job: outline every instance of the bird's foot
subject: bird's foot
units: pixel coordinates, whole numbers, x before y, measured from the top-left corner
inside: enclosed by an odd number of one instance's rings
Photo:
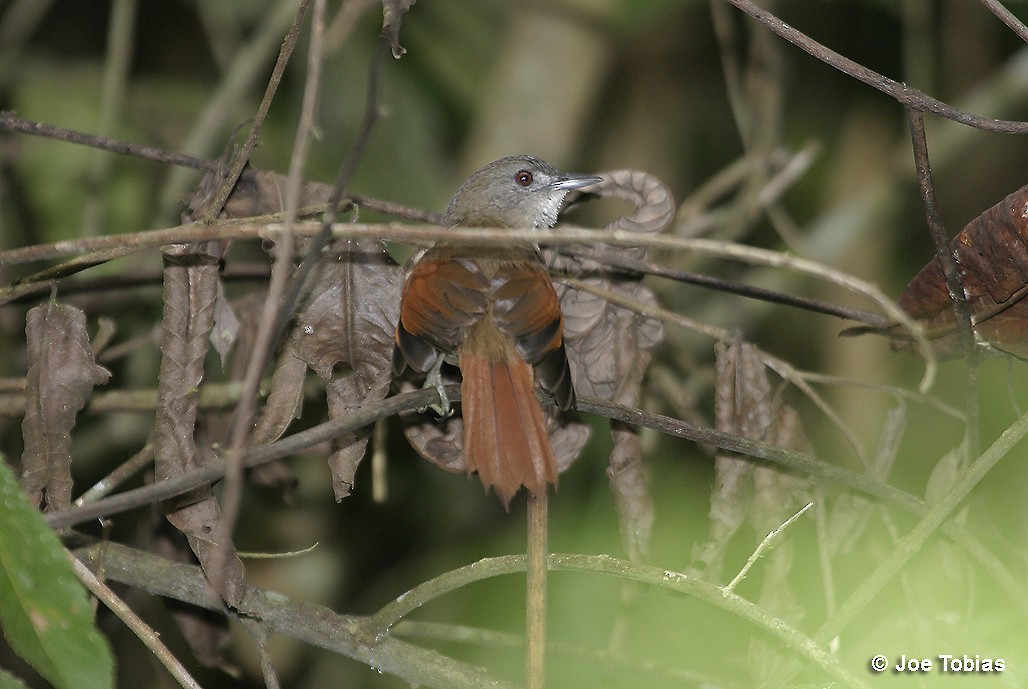
[[[428,374],[425,381],[423,388],[434,387],[438,394],[441,401],[437,404],[430,404],[418,410],[422,413],[429,409],[436,413],[441,418],[448,418],[454,413],[441,376],[441,369],[444,357],[440,356]]]

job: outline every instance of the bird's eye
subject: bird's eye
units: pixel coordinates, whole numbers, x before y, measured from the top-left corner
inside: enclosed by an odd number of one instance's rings
[[[526,170],[519,170],[515,175],[515,180],[517,184],[523,187],[527,187],[530,186],[533,180],[533,176],[532,173]]]

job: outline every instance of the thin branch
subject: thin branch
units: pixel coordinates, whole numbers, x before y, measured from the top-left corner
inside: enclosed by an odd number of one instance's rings
[[[227,468],[221,500],[220,543],[209,570],[219,582],[226,575],[232,552],[232,539],[243,493],[243,455],[253,423],[260,382],[273,346],[279,335],[276,318],[282,298],[286,291],[293,263],[292,254],[294,247],[292,227],[297,217],[321,84],[322,46],[325,0],[315,0],[306,76],[301,111],[291,155],[285,193],[283,235],[272,271],[260,318],[242,381],[242,393],[233,414],[226,440],[227,451],[225,457]],[[256,144],[258,124],[262,123],[297,37],[310,0],[303,0],[283,48],[266,93],[262,109],[248,142],[252,146]],[[219,193],[214,203],[223,205],[235,183],[234,178]],[[237,157],[233,171],[237,178],[246,162],[245,158]],[[212,214],[208,208],[205,220],[210,221],[220,212],[220,207]]]
[[[582,644],[554,641],[548,644],[548,652],[553,655],[619,671],[629,670],[634,673],[645,673],[666,681],[664,686],[706,686],[724,689],[741,689],[751,686],[722,675],[715,675],[681,667],[672,667],[643,658],[635,653],[627,654],[614,651],[610,647],[599,649]],[[504,650],[521,649],[524,645],[522,636],[518,635],[465,625],[409,620],[402,620],[391,628],[391,634],[404,638],[415,638],[454,643],[473,644],[480,647]]]
[[[480,668],[454,660],[439,653],[389,636],[376,637],[368,632],[367,617],[338,614],[323,606],[290,600],[280,594],[255,588],[248,588],[240,610],[231,612],[212,592],[201,570],[195,566],[176,563],[114,543],[107,543],[103,557],[107,578],[147,592],[200,607],[222,615],[251,618],[263,622],[268,630],[353,659],[379,671],[390,673],[410,685],[455,689],[516,689],[515,685],[497,678]],[[76,554],[89,566],[98,566],[99,545],[77,550]]]
[[[701,253],[757,265],[790,269],[813,276],[862,295],[879,304],[892,323],[898,323],[917,334],[921,329],[875,286],[823,264],[782,253],[718,240],[657,235],[647,235],[621,230],[600,230],[563,226],[553,230],[502,230],[491,228],[461,228],[460,235],[465,241],[504,245],[522,239],[552,246],[606,244],[632,247],[641,246],[678,251]],[[204,227],[191,224],[165,229],[62,241],[8,250],[0,252],[0,266],[52,259],[67,255],[120,247],[140,249],[170,244],[223,239],[278,239],[281,235],[281,226],[274,222],[261,222],[265,218],[247,218]],[[394,222],[381,224],[337,223],[331,226],[334,238],[360,238],[389,239],[414,243],[427,243],[454,238],[454,229]],[[322,230],[321,224],[305,222],[294,225],[297,236],[314,236]],[[880,319],[865,313],[854,311],[849,315],[874,320]],[[917,339],[926,349],[931,350],[921,334]]]
[[[128,627],[165,667],[176,681],[186,689],[201,689],[199,684],[169,649],[162,643],[158,634],[129,608],[113,591],[97,578],[95,574],[74,555],[68,551],[67,556],[77,579],[98,599]]]
[[[594,260],[608,266],[629,272],[636,275],[653,275],[679,282],[701,286],[747,298],[790,306],[804,310],[856,321],[877,327],[887,327],[893,324],[890,319],[882,315],[858,309],[832,304],[811,298],[783,293],[702,274],[693,273],[634,258],[628,254],[588,249],[561,249],[559,253],[569,256]]]
[[[1028,133],[1028,122],[1011,121],[988,118],[968,113],[934,98],[918,90],[884,76],[830,49],[789,25],[770,12],[758,6],[751,0],[725,0],[764,25],[779,36],[826,64],[890,96],[903,105],[922,111],[928,111],[962,124],[986,131],[1014,134]]]
[[[819,644],[796,630],[783,620],[770,614],[755,604],[723,588],[701,579],[649,565],[617,559],[604,555],[550,554],[547,559],[549,571],[585,572],[608,575],[695,597],[742,619],[775,637],[789,650],[811,661],[827,672],[854,687],[867,687],[865,683],[849,673]],[[512,555],[484,559],[467,566],[447,572],[407,591],[382,608],[368,620],[369,628],[382,635],[413,611],[433,600],[473,582],[505,574],[524,571],[527,566],[527,557]]]
[[[152,463],[154,454],[154,446],[152,440],[113,471],[95,484],[88,490],[75,500],[74,505],[79,506],[101,499],[145,467]]]
[[[981,0],[982,4],[984,5],[1022,40],[1028,43],[1028,27],[1022,22],[997,0]]]
[[[253,119],[248,135],[242,146],[234,155],[228,172],[222,180],[215,195],[203,213],[203,222],[212,222],[222,210],[250,158],[250,154],[258,141],[260,132],[267,117],[272,101],[280,83],[286,67],[294,49],[310,5],[311,0],[301,0],[290,28],[283,40],[277,60],[267,84],[262,100]]]
[[[280,50],[284,35],[296,17],[297,0],[278,0],[270,4],[258,15],[260,22],[235,53],[230,64],[218,86],[207,101],[180,145],[181,150],[193,153],[200,153],[224,140],[224,131],[236,124],[240,105],[263,75],[267,61]],[[181,196],[186,192],[192,178],[181,170],[170,170],[160,192],[155,217],[165,217],[181,208]]]
[[[206,171],[213,168],[214,163],[197,157],[172,152],[152,146],[137,144],[102,136],[88,134],[43,123],[24,120],[16,117],[12,112],[0,112],[0,131],[10,131],[87,146],[151,161]]]
[[[757,560],[766,555],[779,535],[815,504],[809,501],[797,512],[779,526],[768,533],[761,541],[749,557],[735,577],[724,587],[726,591],[734,591],[735,587],[744,579]]]
[[[364,113],[351,145],[340,166],[320,229],[308,246],[306,254],[294,274],[276,313],[271,321],[276,338],[283,331],[296,308],[308,277],[321,258],[322,252],[331,236],[331,229],[335,214],[341,203],[358,164],[362,158],[373,129],[379,118],[378,85],[388,44],[384,36],[370,63]]]
[[[908,118],[918,182],[928,226],[943,273],[953,308],[957,333],[968,366],[966,398],[967,420],[965,431],[969,452],[976,456],[979,450],[978,367],[980,356],[975,345],[974,328],[962,280],[961,272],[940,216],[934,190],[927,142],[922,112],[907,107]]]
[[[953,524],[952,520],[946,521],[972,490],[1002,458],[1006,457],[1028,434],[1028,413],[1009,426],[994,443],[971,464],[951,489],[924,513],[921,519],[908,534],[903,537],[885,560],[867,577],[838,609],[834,615],[824,623],[813,638],[821,642],[826,642],[839,634],[869,603],[913,556],[922,549],[935,531],[946,524]]]
[[[266,445],[250,449],[245,454],[244,467],[251,468],[282,458],[297,454],[309,448],[371,424],[381,418],[392,416],[403,411],[420,408],[439,401],[436,389],[423,389],[388,398],[377,403],[368,404],[342,418],[332,420]],[[205,467],[174,478],[120,493],[91,504],[45,515],[45,519],[53,528],[62,528],[122,512],[180,495],[196,488],[218,482],[226,471],[224,461],[216,461]],[[459,398],[459,385],[446,389],[455,399]]]
[[[949,240],[940,217],[933,184],[924,125],[923,114],[915,109],[907,108],[907,114],[911,136],[915,166],[922,202],[925,209],[928,228],[935,247],[936,254],[941,264],[958,326],[957,330],[964,354],[969,357],[974,347],[974,331],[961,276],[960,268],[952,252]]]

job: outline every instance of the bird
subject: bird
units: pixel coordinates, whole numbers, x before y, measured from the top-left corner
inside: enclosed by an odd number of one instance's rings
[[[557,294],[536,244],[521,239],[504,246],[467,242],[455,236],[438,242],[412,258],[403,287],[392,359],[394,377],[411,370],[440,392],[440,415],[453,413],[439,373],[444,363],[456,364],[461,374],[461,413],[463,421],[463,456],[467,474],[477,473],[486,491],[493,489],[507,510],[521,486],[538,496],[558,481],[556,461],[543,410],[534,393],[536,379],[561,411],[574,407],[575,392],[563,338],[563,319]],[[483,227],[526,230],[553,227],[567,191],[597,184],[603,179],[592,175],[561,173],[544,161],[529,155],[514,155],[495,160],[472,173],[453,195],[440,224],[447,228]]]

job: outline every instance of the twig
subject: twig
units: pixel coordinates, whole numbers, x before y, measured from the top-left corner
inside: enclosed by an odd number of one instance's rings
[[[527,509],[526,604],[526,648],[525,657],[526,679],[526,689],[543,689],[545,684],[546,630],[547,604],[548,496],[545,488],[538,494],[529,491]]]
[[[701,333],[721,342],[731,343],[735,337],[733,332],[691,319],[685,316],[651,304],[643,304],[608,289],[600,288],[586,281],[573,278],[564,278],[562,282],[576,289],[594,294],[613,304],[634,312]],[[861,460],[866,465],[867,461],[866,454],[862,443],[834,409],[817,393],[790,363],[761,351],[760,356],[763,363],[777,373],[780,377],[796,386],[827,418],[833,422]]]
[[[981,0],[982,4],[984,5],[1022,40],[1028,43],[1028,27],[1022,22],[997,0]]]
[[[108,32],[105,65],[101,90],[97,131],[105,135],[112,131],[123,105],[131,60],[135,29],[138,0],[118,0],[112,3]],[[107,197],[98,192],[106,186],[110,171],[110,158],[94,154],[86,177],[87,199],[81,224],[83,236],[97,234],[101,224]]]
[[[244,466],[250,468],[299,453],[304,450],[375,422],[380,418],[391,416],[407,410],[420,408],[439,401],[438,394],[434,389],[422,389],[365,405],[345,417],[326,422],[269,444],[248,450],[245,455]],[[215,483],[225,475],[225,463],[221,461],[171,479],[127,491],[105,498],[94,503],[46,515],[47,522],[54,528],[63,528],[104,516],[112,515],[185,493],[198,487]],[[459,399],[459,386],[446,389],[453,399]]]
[[[949,240],[942,223],[935,196],[924,126],[923,113],[907,107],[907,114],[912,143],[915,167],[923,205],[925,210],[929,233],[934,243],[936,254],[941,264],[958,326],[958,334],[964,353],[969,356],[974,347],[974,332],[959,267],[950,248]]]
[[[768,533],[762,540],[748,558],[741,569],[731,581],[724,587],[725,591],[730,592],[743,580],[757,560],[767,554],[771,548],[775,539],[810,508],[815,504],[813,502],[809,502],[796,513],[779,526]]]
[[[119,154],[126,155],[161,163],[201,170],[212,170],[215,163],[197,157],[171,152],[155,147],[131,143],[108,137],[88,134],[43,123],[29,121],[18,118],[11,112],[1,112],[0,117],[0,131],[10,131],[88,146]]]
[[[496,678],[484,670],[388,635],[377,637],[370,633],[367,617],[338,614],[323,606],[290,600],[281,594],[254,588],[247,588],[241,611],[227,610],[221,600],[212,594],[210,587],[199,567],[177,563],[114,543],[106,544],[105,562],[108,579],[158,595],[213,611],[218,614],[260,620],[270,632],[284,635],[350,658],[382,672],[388,672],[410,685],[455,689],[517,689],[512,683]],[[93,546],[75,551],[90,566],[96,562],[99,546]],[[524,559],[522,555],[520,571],[524,571]]]
[[[75,506],[83,505],[103,498],[129,478],[153,461],[154,446],[151,440],[143,446],[140,450],[105,477],[99,481],[73,502]]]
[[[297,0],[279,0],[270,4],[259,16],[262,22],[248,35],[248,39],[236,52],[218,87],[207,101],[188,134],[180,145],[181,150],[196,154],[208,150],[214,142],[221,140],[228,123],[234,124],[239,103],[258,80],[264,71],[266,62],[280,50],[282,38],[296,16]],[[164,217],[180,208],[182,196],[191,177],[180,170],[171,170],[161,190],[157,205],[156,217]]]
[[[321,82],[322,47],[325,0],[315,0],[306,77],[300,117],[291,155],[285,193],[283,232],[257,329],[242,381],[242,393],[234,411],[225,443],[227,450],[225,457],[227,468],[221,502],[222,515],[218,527],[221,532],[215,557],[208,571],[214,574],[216,590],[231,560],[232,538],[243,494],[243,457],[255,413],[258,387],[273,346],[279,335],[276,318],[282,298],[286,291],[292,266],[293,239],[292,228],[297,216]],[[310,0],[303,0],[286,41],[288,48],[284,45],[265,95],[264,112],[258,114],[258,121],[262,123],[298,34]],[[223,205],[235,183],[233,178],[215,201]],[[233,172],[238,176],[246,162],[246,158],[237,158]],[[257,128],[251,130],[251,147],[256,144]],[[220,207],[211,215],[208,208],[208,222],[220,211]]]
[[[311,0],[301,0],[290,28],[284,37],[280,51],[260,104],[255,115],[246,139],[241,147],[233,156],[231,165],[228,172],[222,180],[214,197],[204,210],[203,222],[212,222],[221,211],[249,160],[250,154],[258,141],[260,133],[289,60],[296,45],[304,20],[309,9]]]
[[[869,298],[879,305],[891,321],[909,330],[924,350],[926,369],[921,385],[924,390],[932,384],[935,374],[935,359],[921,329],[874,285],[817,262],[773,251],[717,240],[656,235],[647,235],[621,230],[594,230],[572,227],[561,227],[554,230],[499,230],[491,228],[461,228],[461,238],[467,241],[504,245],[523,239],[553,246],[602,243],[617,246],[643,246],[678,251],[694,252],[774,268],[785,268],[813,276]],[[281,227],[274,223],[261,223],[248,219],[204,227],[191,224],[167,229],[54,242],[0,252],[0,266],[18,264],[118,246],[139,248],[217,239],[264,239],[280,237]],[[338,223],[331,226],[335,238],[370,238],[414,242],[433,242],[454,237],[452,229],[402,223],[367,224],[357,223]],[[297,236],[317,235],[323,227],[319,224],[303,222],[293,226]]]
[[[922,514],[925,508],[920,500],[892,486],[835,465],[827,464],[808,456],[755,440],[731,435],[669,417],[586,396],[579,396],[576,408],[582,412],[596,414],[630,424],[649,428],[685,439],[772,462],[812,477],[817,481],[841,485],[885,500],[915,514]],[[440,401],[435,388],[426,388],[365,404],[345,417],[334,419],[268,444],[247,450],[243,466],[250,468],[298,453],[308,448],[401,412],[419,408]],[[44,515],[46,520],[53,528],[63,528],[104,516],[109,516],[181,494],[222,479],[225,472],[225,462],[215,462],[208,466],[168,480],[116,494],[90,504]],[[459,401],[459,385],[446,386],[446,391],[452,401]]]
[[[201,689],[201,687],[169,649],[160,640],[159,635],[140,618],[112,591],[97,578],[95,574],[74,555],[70,551],[67,555],[75,575],[81,583],[131,630],[165,667],[176,681],[185,689]]]
[[[549,571],[575,571],[609,575],[696,597],[738,617],[778,638],[789,650],[810,660],[827,672],[855,687],[867,687],[865,683],[846,671],[822,646],[748,600],[704,580],[645,564],[616,559],[605,555],[551,554],[546,558]],[[527,569],[526,556],[511,555],[484,559],[467,566],[443,574],[409,590],[382,608],[367,621],[372,632],[384,633],[412,611],[445,594],[476,581]]]
[[[1028,435],[1028,413],[1009,426],[993,444],[972,463],[952,488],[924,513],[921,519],[908,534],[903,537],[889,555],[857,588],[850,596],[814,635],[814,639],[824,643],[838,635],[860,611],[864,610],[868,604],[903,566],[923,547],[934,532],[946,523],[948,518],[971,491],[1001,459]]]
[[[641,657],[636,653],[619,653],[607,648],[598,649],[581,644],[554,641],[547,644],[549,654],[607,668],[621,672],[631,671],[634,678],[637,673],[645,673],[663,680],[665,686],[681,686],[718,687],[722,689],[742,689],[749,686],[723,675],[716,675],[685,668],[668,666]],[[453,643],[473,644],[477,646],[504,650],[523,649],[523,638],[519,635],[465,625],[409,620],[402,620],[391,628],[391,634],[404,638],[416,638]]]
[[[559,253],[574,257],[592,259],[608,266],[640,275],[653,275],[688,284],[702,286],[747,298],[799,308],[808,311],[856,321],[877,327],[887,327],[893,324],[890,319],[879,314],[824,302],[811,298],[788,294],[705,275],[698,274],[672,268],[649,261],[634,258],[626,254],[586,249],[561,249]]]
[[[770,12],[758,6],[751,0],[725,0],[752,17],[789,42],[826,64],[890,96],[903,105],[922,111],[929,111],[951,120],[982,130],[1014,134],[1028,133],[1028,122],[1009,121],[987,118],[965,112],[932,97],[916,89],[895,81],[863,66],[828,48],[787,24]]]
[[[968,365],[966,399],[967,420],[965,431],[969,451],[972,456],[977,455],[979,450],[978,411],[978,390],[977,377],[980,354],[975,344],[974,329],[960,270],[941,219],[936,201],[922,113],[911,108],[907,108],[916,171],[921,195],[926,214],[928,226],[943,273],[953,308],[957,333]]]
[[[242,625],[254,640],[266,689],[279,689],[280,685],[271,656],[268,640],[269,636],[267,626],[261,621],[246,617],[239,617]]]
[[[274,324],[276,333],[282,332],[296,307],[307,279],[320,259],[331,235],[331,228],[335,213],[340,206],[358,163],[362,158],[373,129],[379,117],[378,84],[388,44],[384,36],[370,63],[364,113],[353,140],[340,166],[320,229],[311,241],[306,254],[297,269],[275,317]]]

